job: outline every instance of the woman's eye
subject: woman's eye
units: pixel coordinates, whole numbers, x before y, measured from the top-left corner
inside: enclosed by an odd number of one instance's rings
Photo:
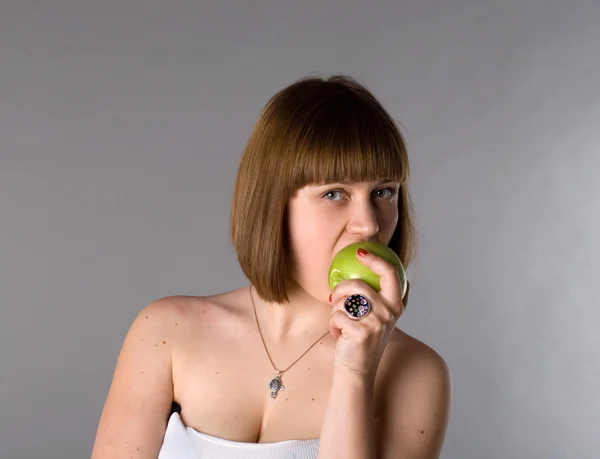
[[[397,192],[394,188],[388,187],[389,188],[385,188],[377,190],[375,192],[376,197],[382,197],[380,193],[381,192],[388,192],[386,193],[388,194],[383,196],[384,199],[392,199],[397,193]],[[340,190],[331,190],[326,192],[323,196],[325,198],[332,201],[336,201],[339,199],[329,199],[333,194],[334,196],[339,193],[344,193],[344,191]]]
[[[389,188],[384,188],[376,191],[388,191],[389,193],[387,196],[387,197],[392,198],[397,194],[397,192],[394,188],[388,187]]]
[[[327,197],[337,193],[342,193],[342,191],[336,190],[332,190],[334,191],[329,191],[324,194],[323,197]],[[333,199],[327,199],[330,200],[335,200]]]

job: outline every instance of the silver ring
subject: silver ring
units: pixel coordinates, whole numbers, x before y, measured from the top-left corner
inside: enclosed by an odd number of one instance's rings
[[[370,312],[372,308],[371,304],[367,298],[363,295],[359,294],[353,294],[347,298],[344,304],[344,310],[348,316],[352,319],[357,320],[361,319],[367,316]]]

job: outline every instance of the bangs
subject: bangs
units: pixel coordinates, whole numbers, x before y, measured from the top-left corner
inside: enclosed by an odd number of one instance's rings
[[[278,129],[280,134],[278,141],[282,143],[275,149],[284,152],[283,178],[293,190],[315,184],[378,181],[398,181],[402,187],[408,180],[409,170],[404,141],[400,132],[393,120],[382,111],[380,106],[368,100],[360,99],[350,91],[343,91],[338,95],[320,103],[304,104],[294,104],[295,109],[284,118],[287,129]]]

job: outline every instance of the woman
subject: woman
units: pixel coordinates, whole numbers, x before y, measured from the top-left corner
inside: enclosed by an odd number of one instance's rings
[[[345,280],[329,291],[327,271],[335,253],[350,243],[369,241],[390,245],[407,268],[414,254],[415,238],[408,185],[409,167],[402,135],[388,113],[367,89],[349,77],[337,76],[328,79],[304,78],[277,93],[266,106],[254,128],[242,158],[235,185],[231,218],[231,237],[241,268],[250,282],[237,290],[199,297],[173,296],[159,299],[146,306],[135,319],[124,342],[98,428],[92,458],[261,458],[426,459],[439,458],[451,408],[451,379],[445,360],[432,349],[394,326],[408,304],[408,289],[404,293],[394,267],[371,253],[356,253],[360,261],[380,276],[381,290],[377,293],[361,280]],[[368,314],[356,318],[345,312],[344,303],[351,295],[363,295],[370,307]]]

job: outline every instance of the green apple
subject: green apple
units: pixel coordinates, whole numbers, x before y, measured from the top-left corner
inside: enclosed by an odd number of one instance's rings
[[[407,286],[406,272],[397,254],[390,248],[381,244],[369,242],[360,242],[351,244],[343,248],[334,256],[329,269],[328,279],[330,289],[333,290],[338,283],[344,280],[351,279],[361,279],[377,292],[380,290],[380,277],[358,260],[356,253],[357,249],[362,248],[382,258],[395,266],[398,271],[402,289],[402,296],[404,296]]]

